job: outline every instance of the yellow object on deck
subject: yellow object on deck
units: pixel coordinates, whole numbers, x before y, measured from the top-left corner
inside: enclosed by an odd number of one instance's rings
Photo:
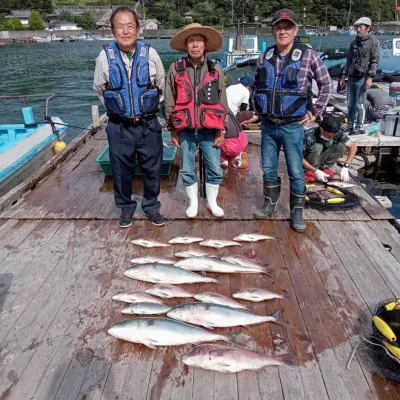
[[[385,305],[385,309],[388,311],[391,311],[395,309],[399,309],[400,307],[400,300],[395,300],[397,301],[394,301]]]
[[[56,153],[58,153],[62,151],[66,148],[66,143],[63,141],[59,141],[55,144],[54,149]]]
[[[329,191],[338,195],[343,196],[345,195],[339,190],[328,186],[327,189]]]
[[[331,198],[326,201],[329,204],[336,204],[343,203],[345,200],[345,198]]]
[[[388,350],[398,359],[400,359],[400,348],[392,345],[388,343],[385,341],[383,341],[383,343]]]
[[[373,322],[374,324],[381,334],[391,342],[396,342],[397,338],[390,326],[383,320],[379,317],[378,316],[374,316],[373,318]],[[399,355],[400,353],[400,349],[398,349],[399,351]]]

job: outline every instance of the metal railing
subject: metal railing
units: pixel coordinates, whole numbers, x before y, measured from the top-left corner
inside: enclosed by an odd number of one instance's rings
[[[51,93],[47,94],[42,94],[24,95],[4,96],[0,96],[0,100],[5,99],[19,99],[21,100],[24,107],[26,106],[26,99],[29,98],[45,97],[46,95],[45,110],[45,115],[48,116],[48,106],[50,99],[54,97],[56,93]]]

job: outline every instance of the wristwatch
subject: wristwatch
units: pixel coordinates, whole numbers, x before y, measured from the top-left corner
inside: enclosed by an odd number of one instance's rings
[[[343,163],[342,166],[342,167],[349,168],[350,166],[350,164],[346,162],[347,163]]]

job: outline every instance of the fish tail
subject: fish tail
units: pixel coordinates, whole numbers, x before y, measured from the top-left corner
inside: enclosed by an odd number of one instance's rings
[[[278,365],[285,366],[291,366],[295,365],[295,362],[293,354],[289,353],[288,353],[275,357],[275,361],[276,360]]]
[[[280,309],[278,309],[271,315],[270,320],[274,322],[279,325],[286,327],[290,325],[289,324],[279,320],[280,316]]]
[[[291,296],[287,295],[282,295],[282,297],[280,298],[287,300],[292,300]]]
[[[273,273],[268,270],[269,269],[264,268],[261,272],[261,274],[265,275],[271,278],[273,278],[276,276]]]

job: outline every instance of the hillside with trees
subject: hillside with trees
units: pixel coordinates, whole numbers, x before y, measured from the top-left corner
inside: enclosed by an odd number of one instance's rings
[[[146,9],[146,18],[154,18],[159,20],[163,28],[177,28],[186,24],[183,14],[189,11],[194,12],[194,19],[202,23],[221,27],[236,24],[237,20],[248,23],[255,22],[255,16],[260,21],[269,16],[278,9],[285,7],[290,8],[297,13],[299,22],[310,25],[323,26],[327,25],[346,26],[348,21],[352,23],[360,16],[370,16],[374,23],[382,21],[390,21],[394,19],[394,5],[392,1],[382,0],[286,0],[240,0],[195,0],[144,0]],[[96,5],[109,6],[110,0],[1,0],[0,12],[5,13],[12,9],[28,9],[37,10],[43,14],[52,12],[54,8],[65,5],[74,6]],[[111,5],[126,4],[126,0],[113,0]],[[142,4],[137,3],[141,13]]]

